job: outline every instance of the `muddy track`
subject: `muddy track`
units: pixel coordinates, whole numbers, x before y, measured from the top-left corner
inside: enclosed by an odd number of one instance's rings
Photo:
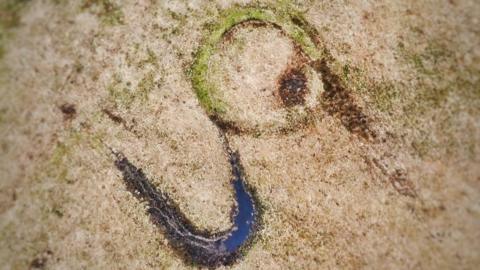
[[[252,238],[259,228],[259,211],[257,211],[258,200],[247,187],[238,152],[233,152],[228,145],[225,141],[225,150],[230,161],[232,177],[231,181],[234,188],[237,208],[232,212],[232,229],[223,232],[213,233],[200,230],[186,218],[177,205],[167,194],[157,189],[141,170],[134,165],[122,154],[114,151],[116,157],[115,166],[122,172],[124,181],[129,191],[140,200],[147,202],[148,209],[152,222],[163,230],[170,242],[184,258],[194,264],[210,267],[231,264],[242,255],[242,247],[251,242]]]

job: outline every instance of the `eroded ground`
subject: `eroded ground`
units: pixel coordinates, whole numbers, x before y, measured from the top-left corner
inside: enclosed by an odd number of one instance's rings
[[[283,13],[298,12],[318,31],[317,41],[329,54],[330,73],[316,79],[309,73],[304,103],[316,105],[306,124],[274,133],[275,125],[288,126],[291,121],[278,94],[284,72],[295,63],[296,45],[274,28],[245,26],[225,37],[209,63],[209,75],[225,99],[232,101],[233,120],[255,127],[252,132],[229,132],[230,146],[239,150],[249,182],[265,205],[264,226],[256,243],[234,269],[359,269],[475,269],[480,262],[480,62],[479,4],[473,1],[282,1],[281,5],[275,1],[128,1],[96,0],[72,1],[24,1],[6,0],[0,3],[0,97],[0,260],[4,269],[188,269],[196,266],[185,264],[150,220],[142,205],[126,190],[106,145],[123,152],[179,204],[184,213],[201,229],[222,230],[229,228],[233,199],[229,165],[216,129],[193,91],[189,70],[198,48],[224,10],[247,5]],[[343,89],[341,93],[328,98],[330,89]],[[361,110],[363,116],[359,118],[348,109]],[[339,80],[340,87],[328,85]],[[362,119],[368,122],[367,132]]]

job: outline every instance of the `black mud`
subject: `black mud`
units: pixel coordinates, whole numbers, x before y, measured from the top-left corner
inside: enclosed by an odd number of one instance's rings
[[[183,256],[185,260],[195,264],[212,268],[222,265],[230,265],[240,258],[245,250],[252,242],[260,226],[259,219],[260,212],[257,211],[258,200],[244,181],[244,175],[238,152],[233,152],[227,149],[232,170],[232,183],[236,192],[237,205],[232,214],[233,227],[229,231],[213,233],[200,230],[193,225],[180,210],[176,203],[165,193],[157,189],[141,170],[134,165],[120,153],[114,153],[116,158],[115,165],[123,174],[123,179],[128,189],[134,196],[148,204],[148,212],[153,223],[162,229],[174,248]]]

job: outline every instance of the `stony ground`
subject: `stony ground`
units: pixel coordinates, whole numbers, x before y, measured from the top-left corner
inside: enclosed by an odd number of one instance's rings
[[[283,12],[298,11],[319,32],[321,43],[332,55],[332,69],[365,113],[378,136],[375,141],[368,141],[348,131],[338,118],[323,109],[316,111],[310,125],[286,133],[262,132],[229,135],[232,147],[239,150],[250,184],[256,188],[265,206],[264,226],[258,240],[234,269],[476,269],[480,261],[480,33],[479,23],[480,5],[474,0],[424,1],[224,1],[1,0],[0,9],[0,258],[2,269],[192,269],[170,247],[163,235],[150,221],[142,205],[125,188],[106,145],[121,151],[144,170],[156,185],[170,194],[193,223],[203,229],[222,230],[229,228],[233,196],[229,178],[229,168],[217,130],[201,106],[193,90],[188,72],[197,49],[222,10],[245,5],[275,9]],[[259,125],[284,118],[274,94],[278,79],[293,55],[293,42],[273,29],[244,27],[235,32],[231,39],[222,41],[210,64],[209,77],[234,106],[230,108],[242,123]],[[321,83],[313,81],[312,90],[321,87]]]

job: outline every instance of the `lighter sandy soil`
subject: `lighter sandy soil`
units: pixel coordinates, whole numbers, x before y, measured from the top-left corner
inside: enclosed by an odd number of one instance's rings
[[[309,126],[286,133],[228,134],[232,147],[240,152],[248,181],[256,190],[265,206],[264,225],[255,244],[232,269],[478,269],[480,261],[480,4],[474,0],[424,1],[283,1],[281,5],[275,1],[64,1],[40,0],[27,2],[19,12],[19,24],[9,28],[0,70],[0,269],[194,269],[177,255],[159,229],[152,224],[143,205],[126,190],[106,145],[122,152],[151,178],[159,188],[170,194],[191,221],[200,228],[216,231],[231,227],[230,214],[234,200],[230,179],[230,169],[216,128],[198,102],[188,76],[188,70],[207,30],[205,25],[215,22],[219,12],[234,5],[257,5],[299,10],[318,31],[323,45],[333,56],[333,69],[343,80],[356,101],[371,120],[372,128],[380,135],[375,142],[367,141],[348,131],[337,118],[320,109]],[[276,79],[287,66],[293,54],[293,42],[274,29],[264,28],[245,29],[235,32],[230,43],[224,43],[212,58],[209,75],[233,106],[229,108],[244,125],[261,125],[269,121],[284,121],[282,110],[270,94],[275,92]],[[405,171],[409,196],[390,176],[395,169]],[[69,117],[59,109],[64,104],[74,104],[76,112]],[[105,109],[122,118],[124,123],[115,123],[105,113]]]

